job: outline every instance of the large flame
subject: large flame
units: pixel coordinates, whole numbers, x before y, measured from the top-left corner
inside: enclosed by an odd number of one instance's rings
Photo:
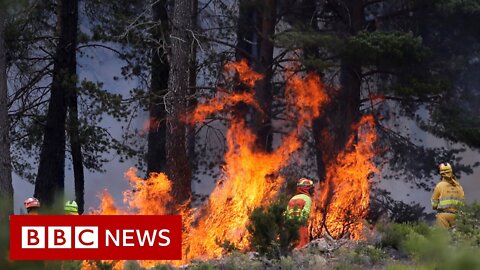
[[[370,174],[377,171],[373,161],[374,153],[373,144],[376,140],[376,133],[374,127],[374,120],[372,116],[364,116],[356,126],[358,138],[358,142],[354,142],[355,135],[351,136],[347,144],[351,149],[341,153],[337,157],[334,161],[328,164],[326,169],[327,173],[325,182],[317,187],[314,203],[314,209],[310,221],[310,230],[313,237],[320,237],[324,231],[335,237],[342,237],[350,233],[350,238],[357,239],[362,239],[362,232],[363,220],[368,212],[370,191],[368,178]]]
[[[318,75],[312,74],[300,76],[288,70],[286,77],[285,93],[287,102],[286,116],[297,125],[290,129],[277,144],[276,149],[268,153],[255,148],[255,134],[247,128],[243,119],[231,119],[226,138],[228,148],[224,158],[225,164],[222,169],[222,174],[208,200],[199,209],[191,209],[187,206],[177,206],[177,212],[183,216],[183,260],[170,263],[176,265],[188,264],[193,259],[206,259],[222,256],[223,249],[220,244],[228,243],[244,250],[248,248],[248,233],[246,229],[251,211],[257,207],[267,205],[274,199],[285,180],[279,173],[282,168],[287,165],[293,153],[303,147],[303,142],[300,138],[304,130],[316,117],[320,116],[322,107],[329,101]],[[354,145],[354,150],[339,155],[336,161],[329,164],[326,181],[318,189],[311,226],[312,235],[316,237],[325,230],[337,237],[343,228],[337,221],[345,221],[347,216],[355,216],[354,222],[346,228],[354,237],[358,237],[359,222],[356,217],[363,217],[368,206],[369,187],[367,177],[373,169],[371,145],[375,138],[373,131],[369,130],[360,134],[360,141]],[[125,173],[133,189],[123,193],[126,209],[121,209],[115,205],[111,196],[106,191],[102,195],[100,209],[94,212],[98,214],[165,214],[172,201],[170,194],[171,182],[164,173],[152,174],[146,181],[138,177],[134,168]],[[258,111],[260,107],[255,100],[252,89],[263,76],[251,70],[245,61],[226,64],[227,75],[235,75],[248,89],[242,93],[221,91],[219,95],[198,106],[185,120],[189,123],[198,123],[204,121],[211,114],[220,112],[242,101]],[[151,266],[166,262],[142,261],[142,266]],[[371,123],[371,118],[364,118],[360,124]],[[84,269],[94,269],[86,261]]]

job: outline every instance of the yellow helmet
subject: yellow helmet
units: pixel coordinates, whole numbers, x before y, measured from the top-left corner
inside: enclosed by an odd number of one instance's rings
[[[453,173],[453,171],[451,165],[448,163],[441,163],[439,166],[439,171],[440,175],[445,175]]]

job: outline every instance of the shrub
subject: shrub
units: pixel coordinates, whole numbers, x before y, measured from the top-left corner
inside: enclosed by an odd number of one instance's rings
[[[381,246],[384,247],[390,247],[394,248],[398,250],[400,249],[401,242],[405,239],[408,234],[412,232],[412,227],[405,224],[402,224],[392,223],[379,228],[379,230],[382,234]]]
[[[353,266],[371,266],[383,261],[383,260],[387,258],[386,253],[381,249],[371,245],[369,245],[365,242],[361,242],[356,248],[352,250],[348,249],[341,249],[337,252],[340,253],[340,262],[339,267],[342,268],[342,264],[345,264]]]
[[[397,264],[389,266],[388,269],[398,270],[405,269],[430,269],[443,270],[480,269],[480,253],[478,225],[480,214],[480,204],[466,205],[460,212],[457,218],[457,228],[452,231],[436,228],[429,227],[424,224],[390,224],[384,228],[384,238],[383,242],[385,246],[394,246],[400,249],[414,259],[413,265]]]
[[[456,228],[453,237],[456,241],[465,242],[469,242],[475,246],[480,246],[480,203],[474,203],[470,205],[466,205],[461,208],[457,216],[456,223]]]
[[[288,254],[294,247],[299,238],[298,231],[300,224],[294,220],[285,219],[283,214],[284,214],[287,204],[281,201],[277,201],[269,206],[268,208],[256,208],[252,213],[250,217],[250,223],[247,228],[251,235],[250,243],[261,255],[265,255],[270,258],[279,258],[283,255]]]
[[[201,263],[194,265],[189,266],[187,269],[192,270],[214,270],[219,268],[217,267],[212,265],[206,262],[201,262]]]
[[[225,259],[226,260],[223,268],[221,269],[230,270],[260,270],[265,268],[262,263],[262,262],[254,260],[251,260],[247,255],[237,252],[233,252],[232,254]]]
[[[175,268],[169,265],[163,264],[162,265],[158,265],[151,269],[152,270],[174,270]]]
[[[391,247],[395,249],[400,250],[401,244],[406,238],[410,234],[414,232],[420,235],[428,235],[430,232],[430,228],[427,224],[423,223],[418,223],[410,224],[406,223],[404,224],[394,223],[390,223],[378,228],[382,234],[381,247]]]

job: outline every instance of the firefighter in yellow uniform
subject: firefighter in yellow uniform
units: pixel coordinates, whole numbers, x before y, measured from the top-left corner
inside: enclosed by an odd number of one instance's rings
[[[306,178],[301,178],[297,183],[297,194],[290,199],[288,204],[287,209],[285,214],[287,219],[297,219],[300,223],[299,234],[300,240],[296,248],[297,249],[302,247],[309,242],[308,225],[312,203],[312,198],[314,191],[314,185],[313,181]]]
[[[433,210],[437,211],[436,219],[437,225],[443,228],[450,228],[454,225],[457,212],[459,208],[464,202],[464,192],[462,187],[454,175],[451,165],[448,163],[441,163],[439,166],[439,172],[441,176],[441,181],[436,186],[433,192],[431,200]]]

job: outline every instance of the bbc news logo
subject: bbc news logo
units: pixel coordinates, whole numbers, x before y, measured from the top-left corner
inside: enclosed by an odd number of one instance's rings
[[[79,226],[75,227],[65,226],[53,226],[49,227],[39,226],[25,226],[21,228],[22,230],[22,242],[21,249],[38,248],[62,248],[66,249],[75,248],[98,248],[98,227]],[[74,236],[73,240],[75,244],[72,246],[72,230],[74,230]],[[46,235],[48,235],[48,246],[47,241]]]
[[[15,260],[95,260],[99,259],[106,260],[181,260],[181,216],[116,215],[104,216],[95,215],[71,216],[21,216],[11,215],[10,220],[10,259]]]

